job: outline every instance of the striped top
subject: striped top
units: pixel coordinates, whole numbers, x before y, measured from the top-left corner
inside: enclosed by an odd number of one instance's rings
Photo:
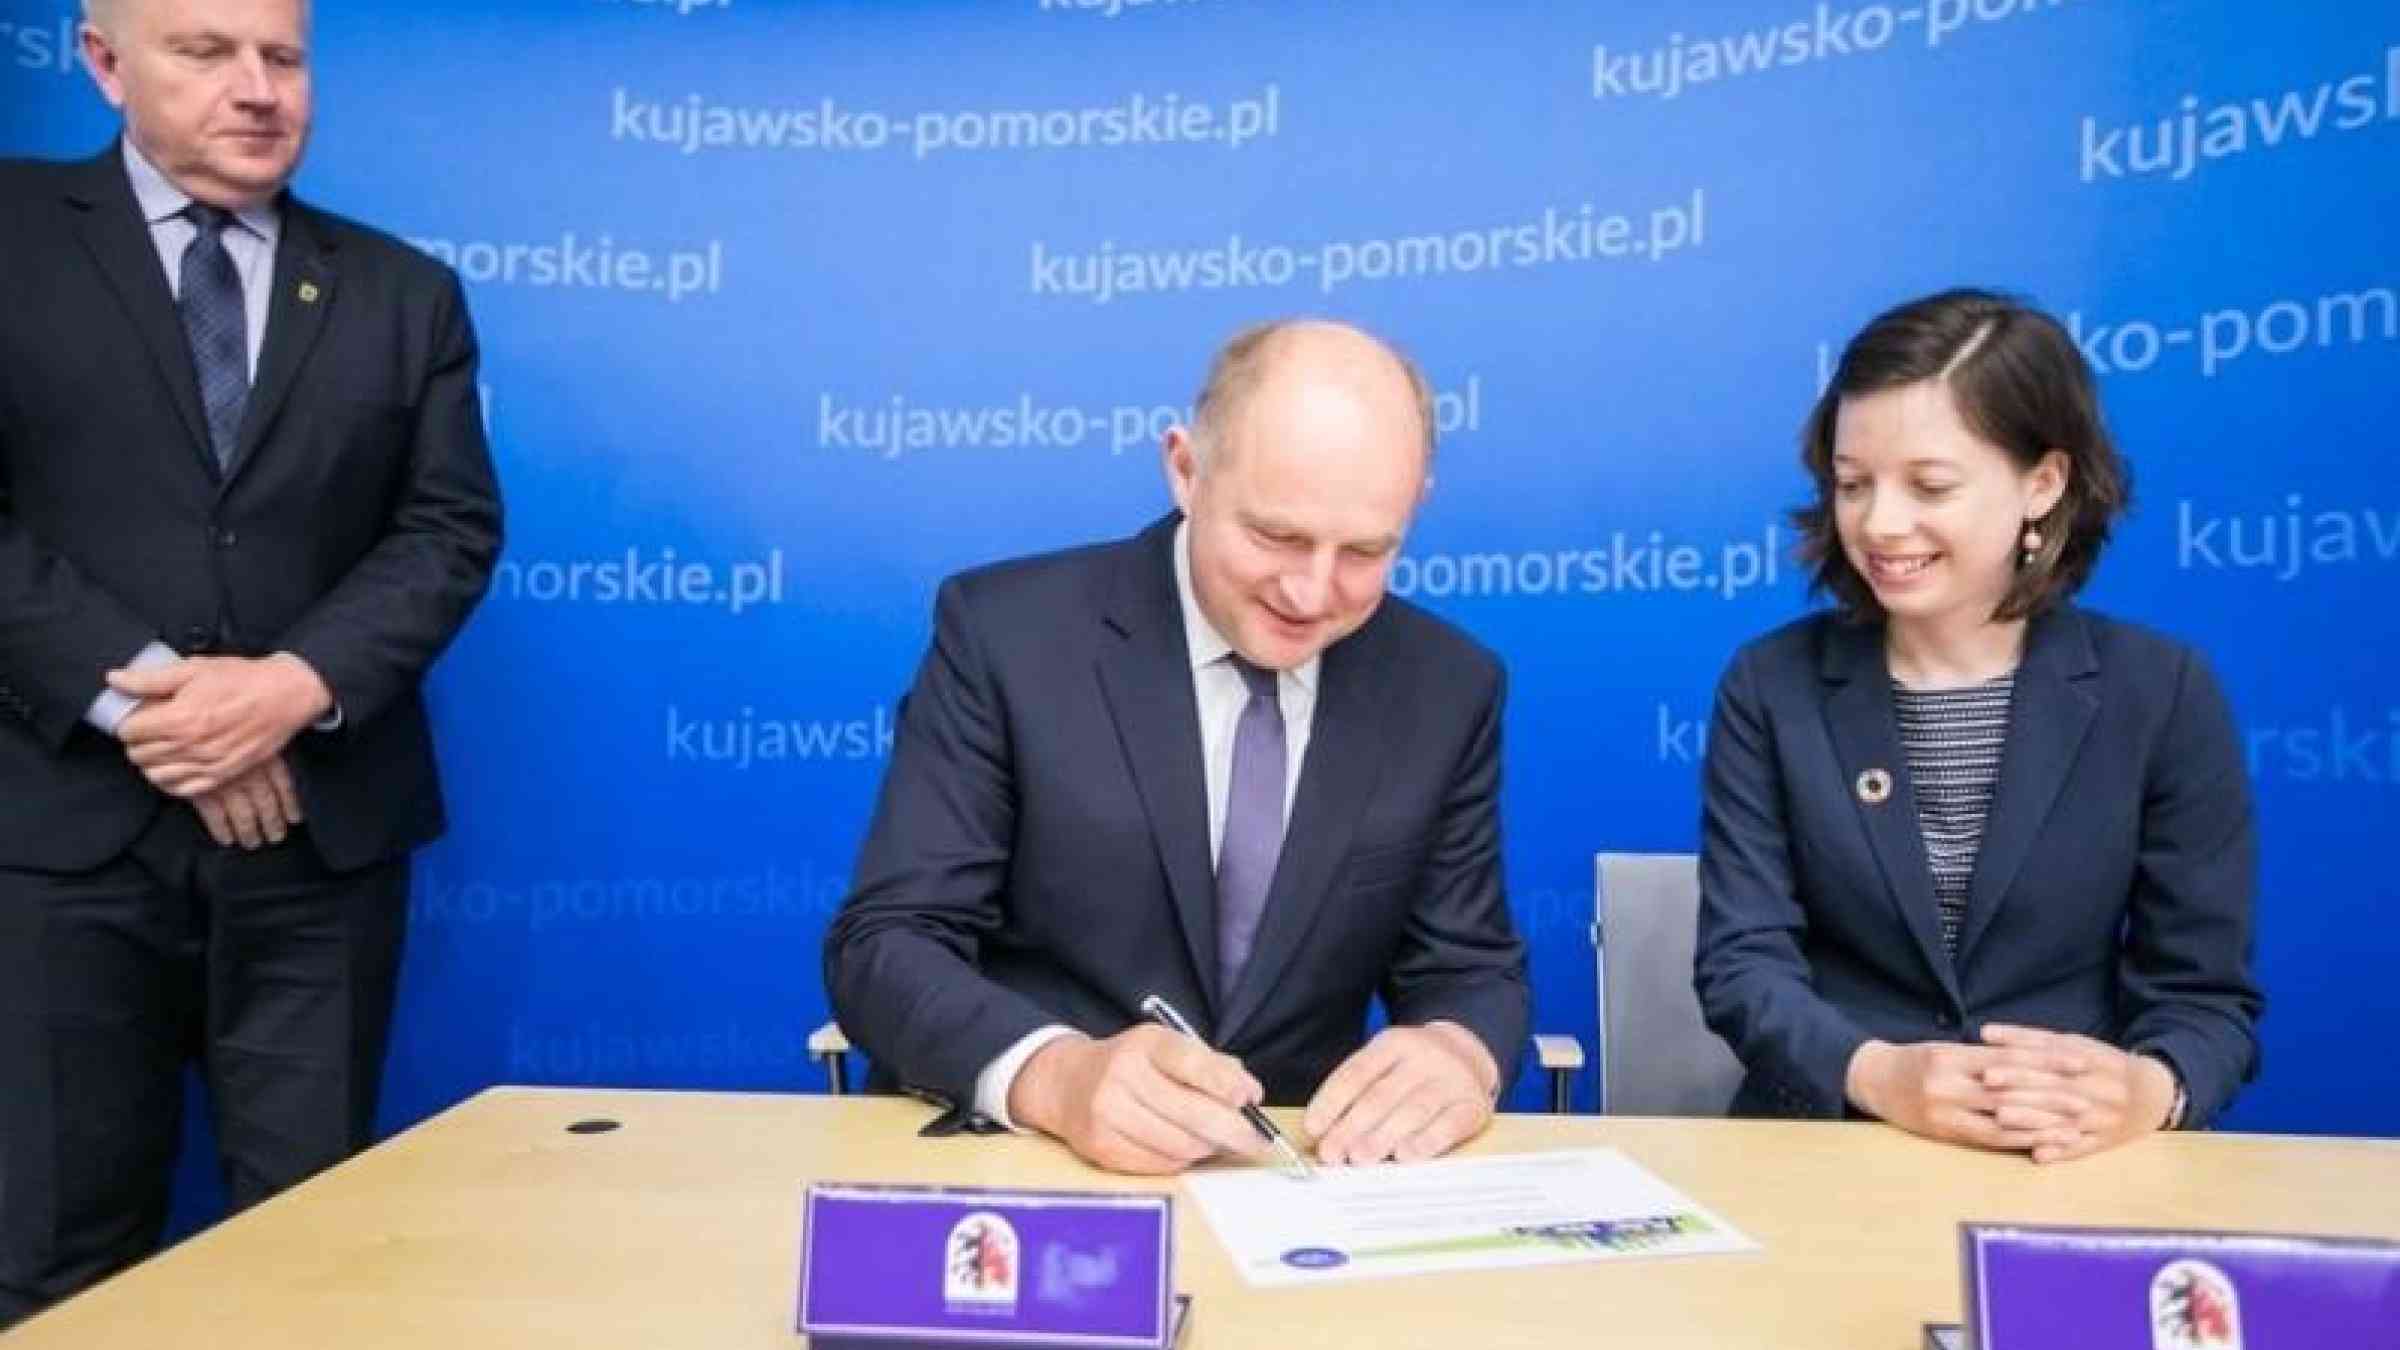
[[[1956,689],[1916,690],[1893,683],[1894,706],[1939,911],[1940,929],[1946,952],[1956,956],[1970,884],[1995,789],[2010,712],[2014,672]]]

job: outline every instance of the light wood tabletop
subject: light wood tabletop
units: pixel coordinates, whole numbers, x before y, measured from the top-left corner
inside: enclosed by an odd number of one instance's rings
[[[918,1138],[931,1109],[909,1099],[498,1088],[482,1094],[284,1196],[191,1240],[1,1338],[11,1350],[178,1346],[310,1350],[793,1346],[802,1182],[814,1179],[1086,1188],[1174,1186],[1102,1175],[1042,1138]],[[1178,1286],[1197,1297],[1188,1344],[1198,1347],[1437,1346],[1772,1347],[1776,1350],[1916,1350],[1922,1321],[1956,1319],[1960,1292],[1956,1224],[1963,1219],[2287,1231],[2400,1238],[2400,1142],[2204,1134],[2160,1136],[2116,1152],[2056,1168],[1927,1143],[1878,1125],[1504,1115],[1472,1153],[1612,1145],[1756,1238],[1763,1253],[1368,1280],[1302,1290],[1252,1290],[1238,1280],[1194,1203],[1178,1204]],[[571,1123],[616,1120],[608,1133],[569,1133]]]

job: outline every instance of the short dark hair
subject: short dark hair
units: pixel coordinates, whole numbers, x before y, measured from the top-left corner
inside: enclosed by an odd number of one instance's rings
[[[2131,478],[2104,425],[2091,370],[2071,337],[2053,318],[2011,296],[1963,287],[1913,300],[1879,315],[1851,340],[1801,432],[1801,459],[1815,486],[1815,501],[1791,513],[1801,537],[1799,556],[1811,569],[1811,593],[1830,593],[1850,618],[1880,619],[1883,609],[1841,548],[1835,525],[1833,452],[1840,405],[1845,400],[1938,378],[1947,386],[1963,424],[2023,469],[2032,469],[2051,450],[2063,451],[2071,464],[2065,492],[2047,516],[2030,523],[2041,533],[2042,545],[2025,561],[1991,617],[2002,620],[2031,617],[2073,595],[2089,579],[2116,519],[2131,503]]]

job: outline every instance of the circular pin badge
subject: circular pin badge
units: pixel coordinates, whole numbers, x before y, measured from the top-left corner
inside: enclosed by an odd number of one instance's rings
[[[1856,781],[1855,790],[1860,800],[1869,805],[1878,805],[1888,800],[1892,792],[1893,782],[1891,774],[1882,768],[1870,768],[1860,773]]]

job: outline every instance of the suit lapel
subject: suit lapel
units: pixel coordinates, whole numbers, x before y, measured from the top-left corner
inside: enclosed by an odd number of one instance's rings
[[[1374,635],[1381,630],[1371,626],[1325,651],[1320,669],[1320,683],[1310,737],[1278,864],[1250,956],[1227,1000],[1219,1043],[1229,1042],[1268,999],[1331,894],[1340,865],[1348,855],[1363,810],[1382,771],[1387,738],[1381,732],[1387,704],[1375,679]]]
[[[68,198],[78,212],[81,240],[151,355],[158,374],[186,430],[188,441],[179,460],[204,480],[214,479],[215,467],[188,345],[158,253],[123,168],[122,151],[114,145],[100,156],[87,162]]]
[[[315,344],[336,296],[332,251],[319,236],[309,211],[287,196],[275,259],[268,318],[257,373],[246,408],[226,486],[246,471],[288,399],[297,374]]]
[[[1956,997],[1958,992],[1952,963],[1941,944],[1937,903],[1890,693],[1889,671],[1883,658],[1881,625],[1835,623],[1827,627],[1821,673],[1829,685],[1824,715],[1844,780],[1837,787],[1857,814],[1886,884],[1887,898],[1915,942],[1929,970]],[[1875,771],[1887,776],[1891,789],[1881,801],[1872,803],[1860,789],[1862,778]]]
[[[2097,699],[2081,681],[2097,672],[2098,663],[2086,623],[2076,611],[2061,609],[2031,623],[2014,690],[1998,778],[1975,864],[1959,946],[1962,967],[2001,905],[2064,786],[2097,711]]]
[[[1208,812],[1199,719],[1171,556],[1176,517],[1171,517],[1145,531],[1124,554],[1105,621],[1122,640],[1105,648],[1097,663],[1099,682],[1161,860],[1197,984],[1208,995],[1212,1023],[1224,995],[1216,986],[1216,907],[1207,828]]]

